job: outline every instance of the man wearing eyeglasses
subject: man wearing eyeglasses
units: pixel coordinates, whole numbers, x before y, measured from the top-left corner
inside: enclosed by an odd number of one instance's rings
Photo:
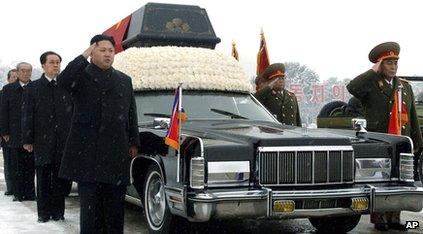
[[[10,149],[11,160],[16,162],[13,168],[15,181],[13,190],[14,196],[13,201],[35,200],[35,193],[34,178],[35,174],[34,167],[34,159],[33,154],[25,150],[22,145],[21,113],[22,101],[23,103],[22,96],[23,92],[30,80],[32,73],[32,68],[31,64],[25,62],[21,62],[17,64],[16,68],[18,72],[18,80],[3,87],[0,109],[0,133],[5,142],[6,146]]]
[[[277,118],[277,120],[283,124],[288,125],[301,126],[301,121],[298,103],[295,94],[285,89],[285,67],[283,63],[274,63],[265,69],[262,75],[261,73],[261,78],[266,84],[260,86],[263,87],[254,94],[257,99]]]

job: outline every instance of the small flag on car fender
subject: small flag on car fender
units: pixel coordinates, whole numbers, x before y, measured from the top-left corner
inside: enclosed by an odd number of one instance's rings
[[[179,151],[180,147],[180,135],[181,123],[187,120],[187,116],[185,112],[182,107],[182,88],[180,84],[175,91],[175,96],[172,111],[170,122],[170,125],[167,134],[165,138],[165,143],[174,149],[178,151]]]

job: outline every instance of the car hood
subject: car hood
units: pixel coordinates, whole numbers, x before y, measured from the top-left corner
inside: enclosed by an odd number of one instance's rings
[[[242,160],[253,160],[258,147],[273,146],[320,146],[351,145],[350,137],[354,137],[353,131],[337,132],[324,129],[308,129],[292,126],[288,126],[277,123],[260,121],[238,120],[201,120],[196,121],[188,121],[184,124],[182,130],[183,134],[197,137],[202,139],[206,161],[231,160],[235,161]]]
[[[386,157],[393,157],[398,154],[397,149],[403,152],[412,152],[412,144],[410,138],[402,136],[371,132],[361,133],[351,130],[330,129],[318,128],[311,129],[293,126],[289,126],[274,122],[242,120],[192,120],[185,123],[182,130],[183,134],[201,138],[203,143],[206,160],[253,160],[258,147],[273,146],[346,146],[351,145],[354,151],[354,156],[359,158]]]
[[[191,121],[183,126],[183,131],[187,134],[200,137],[207,143],[211,143],[217,140],[222,141],[226,141],[241,144],[252,144],[260,146],[281,146],[281,144],[289,146],[318,145],[351,145],[350,137],[354,137],[354,131],[335,131],[327,129],[311,129],[284,125],[277,123],[258,121],[236,120],[221,121],[204,120],[202,121]]]

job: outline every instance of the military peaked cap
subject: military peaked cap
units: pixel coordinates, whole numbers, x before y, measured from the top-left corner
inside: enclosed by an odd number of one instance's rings
[[[265,80],[270,80],[277,77],[285,76],[285,67],[283,63],[276,63],[272,64],[265,69],[262,75]]]
[[[381,44],[380,44],[375,47],[370,51],[369,56],[369,60],[373,63],[377,63],[378,61],[382,59],[383,60],[389,58],[399,59],[399,57],[400,47],[398,43],[394,42],[386,42]]]

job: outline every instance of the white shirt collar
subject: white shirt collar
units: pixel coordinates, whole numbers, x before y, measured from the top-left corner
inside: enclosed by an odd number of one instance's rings
[[[45,73],[44,75],[49,82],[51,82],[51,81],[56,79],[56,77],[52,78],[48,77]]]
[[[25,86],[29,83],[24,83],[20,81],[19,82],[22,88],[23,87]]]
[[[385,80],[387,83],[388,84],[392,87],[393,83],[393,79],[390,80],[386,79]]]

